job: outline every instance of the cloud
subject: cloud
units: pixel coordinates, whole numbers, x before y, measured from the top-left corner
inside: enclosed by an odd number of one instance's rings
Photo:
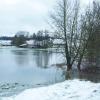
[[[45,25],[44,19],[46,16],[48,12],[48,7],[44,2],[43,4],[42,0],[0,0],[0,33],[12,33],[16,32],[20,30],[34,31],[40,28],[41,28],[42,25],[42,28],[44,24]]]
[[[58,1],[56,0],[0,0],[0,33],[5,34],[15,33],[20,30],[24,30],[32,32],[36,31],[43,28],[47,28],[47,23],[46,25],[45,19],[49,18],[48,17],[48,12],[52,9],[53,9],[54,4],[55,6],[55,1]],[[90,0],[81,0],[81,2],[85,5],[89,2],[87,1],[92,1]]]
[[[0,0],[0,5],[4,5],[8,6],[9,5],[13,5],[17,3],[18,2],[20,1],[18,0]]]

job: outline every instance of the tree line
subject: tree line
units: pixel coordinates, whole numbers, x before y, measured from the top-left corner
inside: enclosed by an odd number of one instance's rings
[[[20,45],[24,45],[26,48],[28,45],[26,41],[33,40],[34,40],[34,43],[30,45],[33,45],[35,47],[47,47],[45,48],[52,46],[52,41],[50,35],[49,37],[49,32],[47,30],[43,31],[44,30],[40,30],[36,33],[32,33],[34,34],[30,36],[23,34],[22,35],[23,32],[19,34],[19,31],[18,34],[15,35],[12,40],[11,44],[15,46],[20,47]]]

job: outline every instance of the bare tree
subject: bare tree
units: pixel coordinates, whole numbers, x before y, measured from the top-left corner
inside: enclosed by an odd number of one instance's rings
[[[99,28],[100,26],[100,7],[99,3],[93,2],[93,6],[87,8],[89,9],[85,10],[84,14],[79,14],[79,0],[72,0],[72,2],[68,0],[60,0],[57,4],[58,9],[55,10],[53,14],[52,12],[51,16],[53,28],[55,29],[57,34],[63,39],[64,43],[64,52],[66,60],[67,67],[67,71],[70,72],[74,63],[77,62],[77,67],[79,71],[81,70],[80,66],[84,57],[85,56],[87,55],[87,51],[90,41],[93,36],[94,32],[96,32],[94,33],[100,32]]]
[[[90,39],[88,41],[87,51],[86,49],[87,53],[88,60],[91,60],[91,65],[93,61],[94,62],[96,63],[98,61],[100,53],[99,50],[100,52],[100,46],[99,48],[100,44],[100,40],[99,36],[100,38],[99,32],[100,34],[100,28],[99,30],[100,26],[100,3],[98,2],[93,2],[93,6],[91,10],[90,11],[92,17],[91,20],[92,18],[91,23],[89,23],[88,27],[91,27],[91,31],[89,29],[88,32],[89,34],[91,32]]]
[[[53,26],[53,27],[56,31],[56,33],[58,33],[61,38],[62,36],[62,38],[64,42],[64,52],[66,60],[67,66],[67,71],[70,71],[72,68],[72,66],[76,60],[76,59],[78,56],[79,49],[80,47],[78,43],[79,39],[78,41],[79,33],[77,32],[79,32],[78,28],[79,28],[78,24],[79,16],[79,0],[73,0],[73,2],[72,2],[68,0],[60,0],[57,4],[58,9],[54,11],[54,13],[50,16],[52,20]]]
[[[90,9],[89,9],[86,11],[85,15],[81,16],[81,26],[80,29],[81,29],[80,35],[81,34],[81,37],[80,37],[80,50],[79,50],[79,54],[78,54],[78,61],[77,62],[78,62],[77,67],[79,71],[81,70],[80,65],[81,65],[84,56],[86,52],[85,52],[88,45],[89,40],[92,34],[92,27],[93,27],[93,16],[91,16],[91,12],[90,12]],[[91,25],[90,24],[91,24]],[[90,26],[89,25],[90,25]]]
[[[81,19],[81,28],[80,26],[81,32],[81,39],[80,43],[81,42],[78,60],[78,62],[77,66],[79,70],[81,69],[80,66],[84,57],[85,56],[86,56],[85,59],[88,58],[90,59],[88,60],[92,60],[91,65],[92,63],[94,60],[94,59],[97,60],[94,58],[98,58],[95,56],[99,55],[97,54],[100,49],[99,46],[100,39],[96,38],[99,37],[100,29],[99,30],[100,24],[100,3],[98,2],[93,2],[93,6],[87,8],[87,9],[85,13],[86,14],[82,16]]]

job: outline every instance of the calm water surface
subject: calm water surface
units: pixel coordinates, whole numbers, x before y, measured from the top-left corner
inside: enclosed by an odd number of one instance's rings
[[[65,76],[64,72],[65,72],[63,69],[59,68],[55,67],[57,66],[52,66],[52,65],[60,63],[63,63],[65,60],[62,54],[59,52],[53,49],[47,49],[45,50],[41,49],[37,49],[21,48],[11,47],[0,47],[0,97],[4,96],[8,96],[15,95],[21,92],[26,89],[42,86],[52,84],[63,81],[65,80]],[[83,79],[95,82],[100,82],[100,73],[95,75],[96,74],[80,74],[74,69],[72,74],[72,78],[76,78]]]
[[[62,70],[59,68],[50,65],[58,63],[63,62],[64,59],[63,59],[61,54],[51,50],[45,50],[31,49],[25,48],[7,47],[1,47],[0,50],[0,96],[8,96],[13,94],[18,93],[23,90],[27,88],[29,88],[44,85],[51,84],[65,80],[64,73],[63,75],[63,70]]]

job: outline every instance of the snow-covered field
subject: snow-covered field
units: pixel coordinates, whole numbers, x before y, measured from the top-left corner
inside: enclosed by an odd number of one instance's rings
[[[0,45],[5,45],[10,46],[11,45],[11,41],[9,40],[0,40]]]
[[[4,97],[0,98],[0,100],[100,100],[100,83],[92,83],[88,81],[73,80],[70,80],[60,83],[55,84],[50,86],[37,88],[31,89],[26,90],[20,94],[16,96],[8,97]]]

